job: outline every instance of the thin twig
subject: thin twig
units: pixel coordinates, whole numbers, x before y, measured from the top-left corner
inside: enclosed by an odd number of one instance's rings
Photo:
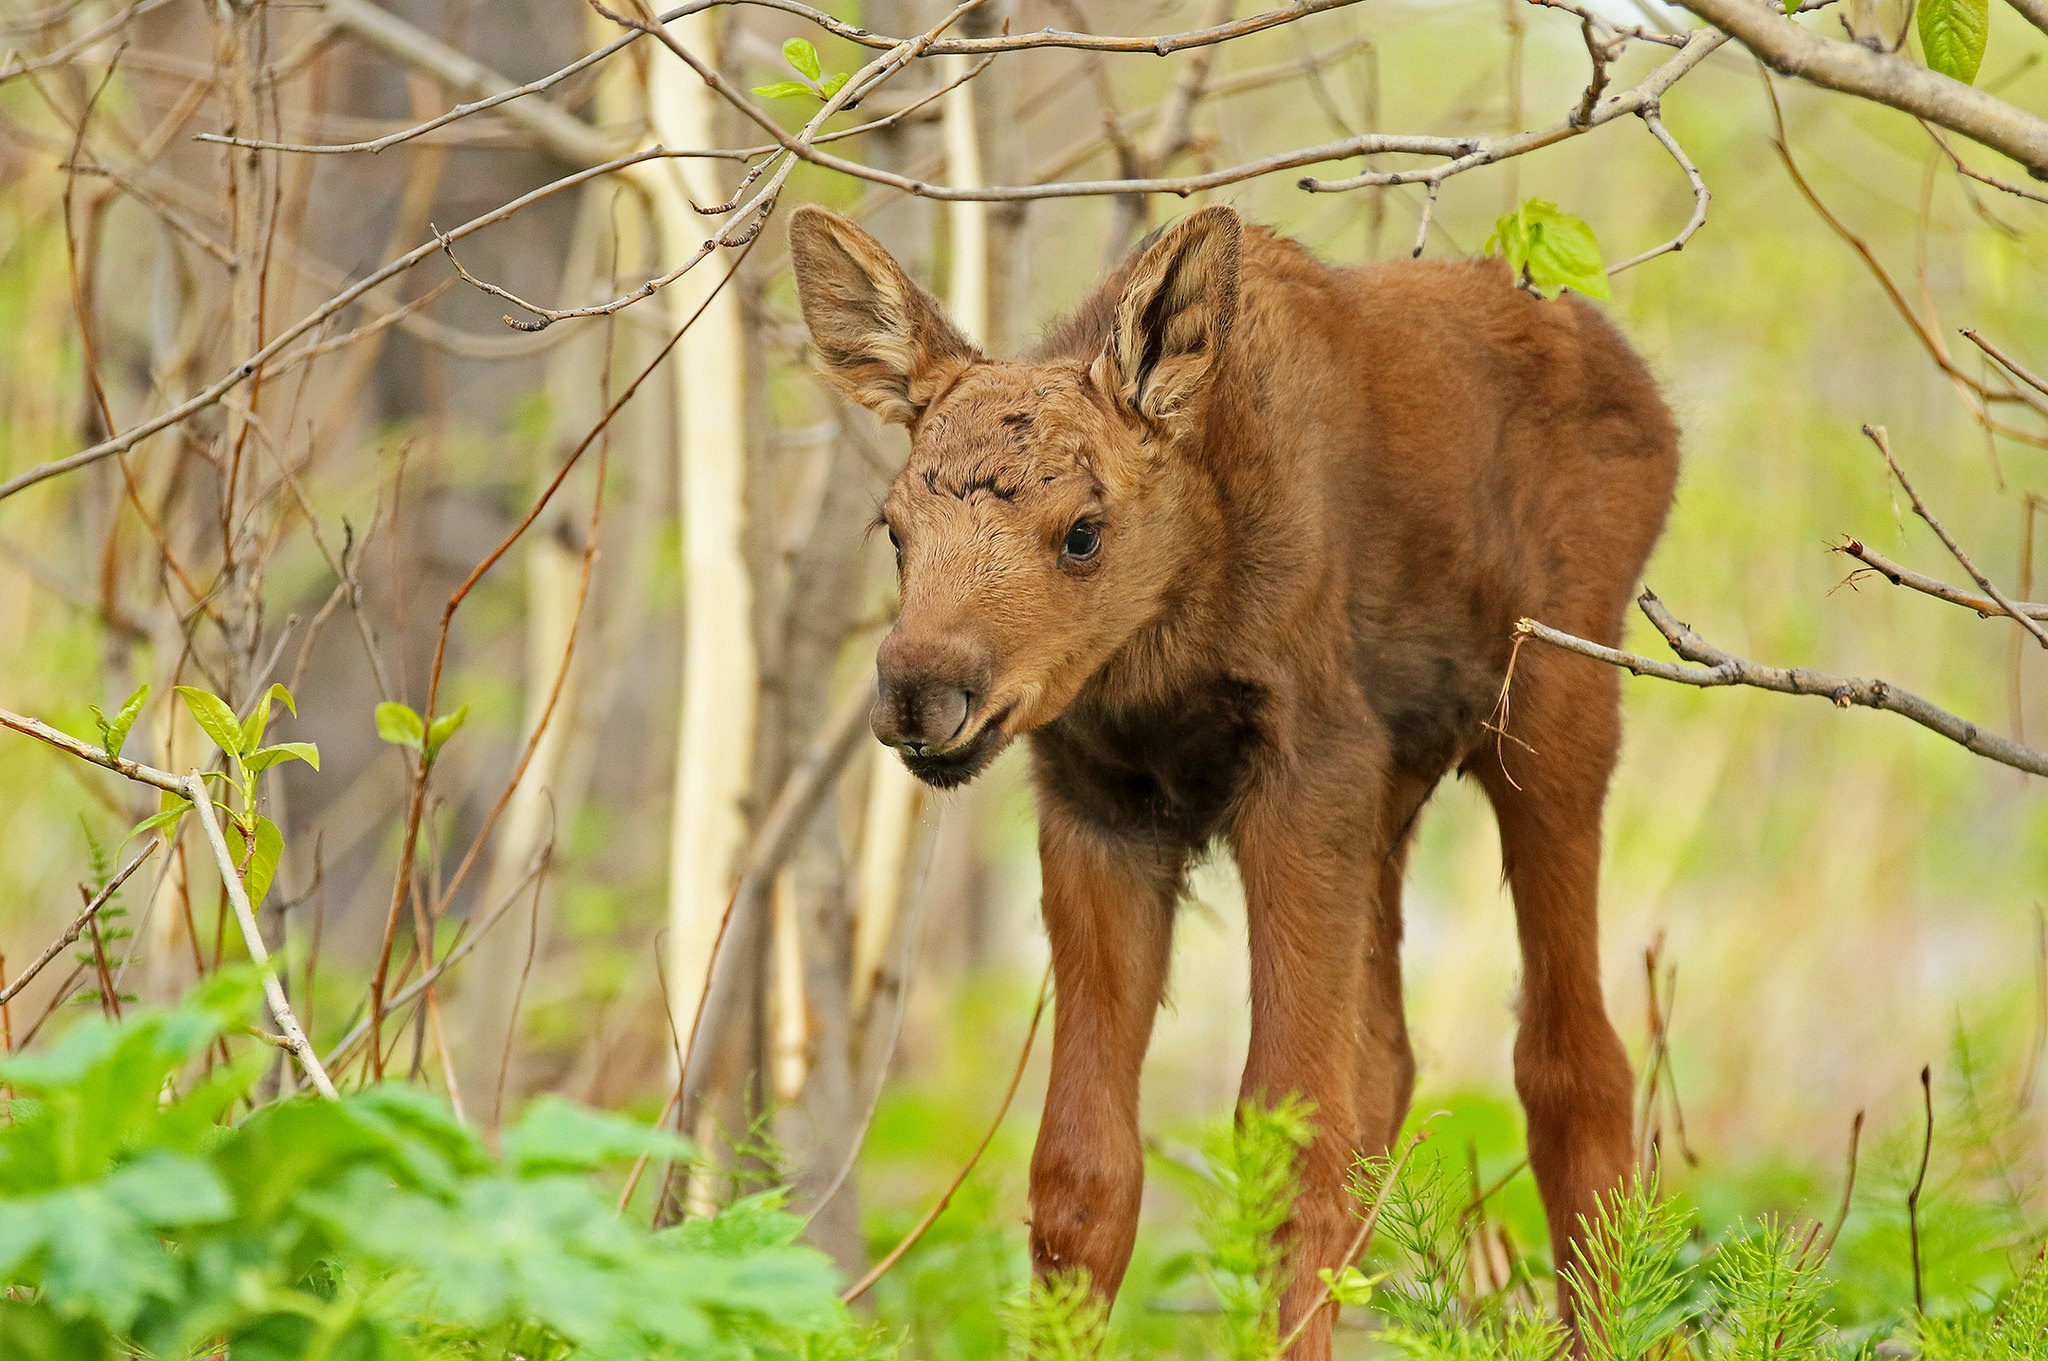
[[[1526,618],[1516,622],[1514,633],[1643,675],[1704,688],[1747,686],[1787,694],[1825,697],[1840,707],[1860,706],[1898,713],[1981,756],[2034,774],[2048,775],[2048,752],[2029,747],[1988,731],[1886,681],[1843,677],[1802,668],[1777,668],[1748,661],[1713,646],[1674,618],[1654,594],[1646,590],[1637,602],[1680,656],[1700,666],[1682,666],[1645,657],[1587,640]]]
[[[1432,1133],[1426,1120],[1414,1133],[1389,1169],[1351,1242],[1333,1270],[1318,1301],[1301,1316],[1280,1343],[1278,1354],[1285,1356],[1317,1315],[1335,1301],[1337,1284],[1342,1272],[1356,1262],[1369,1247],[1380,1214],[1410,1156]]]
[[[1857,1177],[1860,1139],[1866,1113],[1860,1109],[1853,1120],[1849,1140],[1845,1181],[1842,1198],[1836,1217],[1825,1237],[1820,1243],[1817,1263],[1824,1263],[1828,1258],[1849,1216]]]
[[[1931,1085],[1931,1066],[1923,1066],[1920,1076],[1925,1110],[1925,1129],[1922,1154],[1914,1183],[1907,1196],[1909,1219],[1909,1238],[1916,1313],[1924,1313],[1924,1296],[1918,1209],[1930,1161],[1934,1126],[1934,1116]]]
[[[857,1282],[841,1294],[842,1303],[850,1304],[859,1299],[895,1265],[922,1238],[948,1206],[990,1145],[1009,1109],[1021,1083],[1051,991],[1052,973],[1049,965],[1040,986],[1036,1005],[1007,1088],[994,1116],[976,1147],[943,1192],[917,1224]]]
[[[1868,568],[1892,583],[1971,610],[1985,618],[2001,617],[2006,614],[1995,599],[1967,591],[1899,564],[1853,537],[1831,549],[1864,563]],[[2015,601],[2012,606],[2026,617],[2037,620],[2048,620],[2048,603]],[[1851,582],[1863,573],[1859,571],[1850,577]]]
[[[2016,621],[2044,647],[2048,649],[2048,626],[2030,617],[2000,591],[1976,565],[1955,539],[1932,514],[1920,497],[1891,451],[1884,426],[1865,424],[1861,430],[1880,451],[1893,476],[1908,496],[1914,511],[1930,528],[1981,589],[1995,602],[1999,610]]]
[[[1612,276],[1664,254],[1682,251],[1706,220],[1711,193],[1702,175],[1682,147],[1664,125],[1659,106],[1654,102],[1639,113],[1644,125],[1665,149],[1686,176],[1693,195],[1693,210],[1688,220],[1674,237],[1659,245],[1610,267],[1607,273]]]
[[[115,874],[104,887],[93,897],[60,937],[54,942],[18,977],[0,988],[0,1006],[6,1005],[28,985],[47,964],[75,942],[99,912],[113,897],[144,860],[166,843],[160,838],[143,849]]]
[[[202,774],[196,770],[186,777],[184,791],[204,830],[250,958],[260,970],[271,1014],[283,1033],[282,1046],[290,1050],[313,1085],[328,1100],[338,1099],[338,1093],[292,1010],[276,971],[270,967],[270,959],[241,877],[214,812],[212,798]]]

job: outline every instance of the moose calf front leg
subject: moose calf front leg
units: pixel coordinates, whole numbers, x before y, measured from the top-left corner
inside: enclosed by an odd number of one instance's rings
[[[1166,980],[1179,866],[1155,850],[1122,845],[1077,824],[1056,807],[1040,807],[1044,915],[1051,947],[1056,999],[1053,1051],[1045,1109],[1031,1168],[1031,1243],[1034,1268],[1041,1275],[1084,1271],[1103,1298],[1113,1300],[1132,1251],[1143,1179],[1143,1154],[1139,1126],[1139,1073]]]
[[[1251,962],[1252,1039],[1242,1087],[1243,1099],[1272,1103],[1295,1093],[1313,1103],[1314,1138],[1299,1162],[1299,1189],[1287,1235],[1287,1265],[1292,1277],[1280,1304],[1280,1332],[1287,1337],[1310,1309],[1315,1311],[1289,1354],[1297,1361],[1329,1357],[1334,1310],[1320,1307],[1325,1289],[1317,1273],[1340,1267],[1356,1226],[1346,1188],[1360,1133],[1363,1016],[1366,1012],[1366,945],[1379,879],[1372,831],[1340,810],[1359,806],[1355,786],[1341,802],[1288,798],[1286,815],[1249,821],[1239,836],[1238,856],[1246,888]]]

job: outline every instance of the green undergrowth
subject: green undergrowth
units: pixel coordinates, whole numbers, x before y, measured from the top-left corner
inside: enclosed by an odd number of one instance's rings
[[[13,1094],[0,1152],[0,1351],[7,1361],[222,1358],[238,1361],[376,1361],[421,1358],[810,1358],[851,1361],[868,1354],[867,1329],[843,1310],[827,1259],[796,1242],[801,1226],[772,1193],[739,1200],[716,1215],[655,1232],[618,1212],[596,1175],[640,1155],[688,1157],[684,1141],[625,1119],[550,1099],[534,1103],[491,1151],[434,1094],[399,1084],[373,1086],[328,1103],[304,1097],[247,1110],[248,1097],[276,1052],[246,1033],[256,996],[249,975],[216,979],[182,1008],[79,1023],[46,1047],[0,1062],[0,1080]]]
[[[976,1183],[882,1287],[879,1318],[853,1315],[836,1298],[842,1284],[775,1191],[738,1194],[716,1212],[657,1230],[617,1210],[618,1168],[639,1157],[692,1163],[689,1142],[626,1118],[543,1098],[488,1145],[433,1093],[400,1083],[260,1104],[253,1097],[277,1053],[254,1029],[256,980],[247,971],[215,977],[180,1008],[82,1020],[39,1049],[0,1061],[8,1112],[0,1137],[0,1352],[5,1361],[342,1361],[780,1358],[803,1361],[1015,1356],[1051,1361],[1133,1361],[1177,1357],[1272,1361],[1284,1350],[1279,1304],[1293,1267],[1274,1232],[1288,1220],[1316,1113],[1298,1101],[1248,1106],[1194,1149],[1156,1147],[1153,1180],[1188,1207],[1184,1243],[1142,1246],[1113,1316],[1082,1276],[1027,1282],[1004,1178]],[[1694,1199],[1640,1182],[1615,1193],[1592,1232],[1585,1271],[1561,1282],[1585,1320],[1589,1361],[2048,1360],[2048,1289],[2030,1125],[1957,1043],[1940,1103],[1939,1135],[1873,1153],[1850,1215],[1834,1223],[1768,1212],[1710,1228]],[[1484,1178],[1477,1134],[1500,1121],[1484,1107],[1421,1121],[1394,1154],[1360,1161],[1350,1187],[1366,1252],[1318,1284],[1342,1314],[1338,1355],[1424,1361],[1549,1361],[1567,1341],[1548,1304],[1557,1283],[1535,1253],[1515,1173]],[[1923,1191],[1910,1216],[1899,1210],[1912,1183]]]

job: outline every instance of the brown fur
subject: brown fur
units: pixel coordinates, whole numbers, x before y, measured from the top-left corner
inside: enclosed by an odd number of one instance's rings
[[[1218,206],[1183,219],[1116,270],[1028,363],[987,362],[864,232],[825,211],[802,209],[791,227],[800,297],[829,374],[852,396],[911,428],[912,451],[883,508],[901,554],[902,614],[880,653],[875,729],[924,779],[945,786],[973,777],[1009,739],[1029,735],[1058,1004],[1050,1084],[1032,1172],[1032,1255],[1041,1272],[1080,1267],[1113,1296],[1131,1253],[1142,1179],[1138,1077],[1167,974],[1174,906],[1190,859],[1215,838],[1235,853],[1248,897],[1252,1023],[1244,1096],[1301,1094],[1314,1102],[1318,1135],[1304,1156],[1283,1328],[1320,1296],[1315,1269],[1335,1265],[1353,1231],[1343,1181],[1356,1151],[1386,1148],[1406,1115],[1413,1079],[1399,971],[1401,870],[1417,814],[1441,776],[1456,768],[1478,779],[1495,808],[1525,962],[1515,1072],[1559,1265],[1575,1261],[1580,1218],[1629,1171],[1631,1071],[1601,1001],[1596,899],[1602,805],[1619,738],[1617,678],[1608,667],[1551,649],[1526,651],[1516,664],[1506,741],[1487,731],[1523,614],[1609,644],[1667,511],[1677,470],[1676,429],[1643,365],[1592,306],[1517,290],[1500,261],[1332,267]],[[1308,1327],[1294,1355],[1328,1356],[1330,1310]]]

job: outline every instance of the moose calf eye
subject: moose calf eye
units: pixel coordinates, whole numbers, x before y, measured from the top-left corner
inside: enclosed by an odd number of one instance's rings
[[[1101,534],[1098,525],[1086,521],[1075,524],[1069,531],[1063,544],[1063,554],[1068,560],[1077,562],[1086,561],[1094,557],[1099,550],[1101,542]]]

